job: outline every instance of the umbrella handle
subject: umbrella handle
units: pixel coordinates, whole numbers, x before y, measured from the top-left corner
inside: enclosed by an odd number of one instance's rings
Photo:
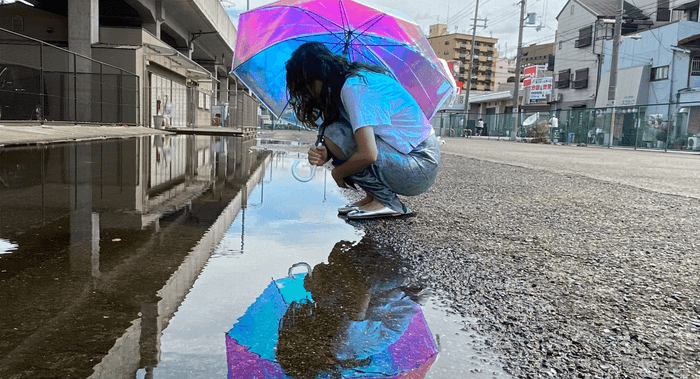
[[[294,178],[301,182],[308,182],[314,178],[316,169],[315,171],[316,166],[312,166],[311,174],[307,177],[302,177],[296,173],[298,164],[302,161],[301,159],[297,159],[294,163],[292,167],[292,174]]]
[[[298,164],[302,161],[301,159],[297,159],[294,163],[292,167],[292,174],[294,178],[301,182],[308,182],[314,178],[315,174],[315,167],[317,166],[312,166],[312,169],[309,177],[302,177],[296,172]],[[323,145],[323,135],[319,134],[316,141],[315,146],[319,147]]]
[[[292,272],[294,268],[299,267],[304,267],[307,269],[307,273],[310,274],[311,274],[312,270],[312,268],[308,263],[304,262],[298,262],[300,263],[296,263],[291,266],[288,271],[288,276],[292,278],[293,274]]]

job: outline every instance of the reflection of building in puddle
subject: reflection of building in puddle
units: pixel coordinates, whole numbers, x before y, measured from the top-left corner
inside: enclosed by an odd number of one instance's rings
[[[249,190],[263,177],[261,166],[267,154],[249,154],[250,142],[234,138],[189,136],[172,136],[156,144],[152,137],[0,150],[0,173],[9,172],[0,188],[0,240],[10,240],[16,245],[12,254],[2,254],[3,290],[1,294],[0,332],[4,337],[0,352],[0,377],[9,377],[22,370],[50,370],[54,376],[89,375],[98,361],[93,377],[133,378],[139,367],[152,367],[159,362],[160,334],[191,287],[215,246],[229,228]],[[152,172],[152,162],[169,165],[166,175],[164,165]],[[105,344],[117,341],[106,357]],[[76,359],[65,359],[65,351],[71,351]],[[84,357],[97,357],[95,363]]]
[[[261,295],[233,327],[227,337],[229,377],[244,377],[245,366],[256,365],[279,374],[283,373],[293,378],[340,377],[396,377],[409,374],[413,378],[423,378],[437,357],[437,347],[419,306],[421,287],[410,286],[410,281],[401,275],[398,263],[368,247],[364,241],[354,246],[342,241],[337,244],[328,258],[329,263],[317,264],[309,274],[298,274],[288,279],[277,280],[274,291]]]

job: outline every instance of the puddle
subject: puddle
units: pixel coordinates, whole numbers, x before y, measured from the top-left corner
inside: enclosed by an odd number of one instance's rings
[[[257,140],[258,142],[258,146],[263,145],[276,145],[297,146],[310,146],[313,144],[312,143],[300,141],[279,140],[275,139],[258,138]]]
[[[332,320],[317,324],[300,317],[280,334],[277,328],[289,306],[278,307],[273,316],[260,317],[259,340],[268,343],[250,354],[268,358],[281,337],[287,352],[312,356],[320,349],[305,337],[333,325],[334,345],[326,344],[325,357],[336,357],[337,372],[400,374],[410,366],[414,378],[506,377],[484,340],[464,326],[476,322],[450,313],[386,253],[368,249],[361,233],[336,215],[336,209],[347,202],[325,169],[317,167],[313,180],[303,183],[292,178],[292,164],[304,154],[279,152],[273,155],[256,149],[253,142],[221,137],[169,136],[0,151],[4,187],[0,187],[0,251],[12,251],[0,256],[0,301],[5,309],[0,315],[0,377],[76,376],[94,378],[209,378],[240,377],[232,368],[231,339],[245,344],[243,334],[230,334],[260,304],[270,303],[260,296],[273,284],[288,277],[290,268],[303,261],[311,268],[312,287],[301,286],[284,304],[312,302],[320,319]],[[365,337],[370,319],[386,332],[368,342]],[[308,272],[303,264],[291,272],[301,276]],[[291,365],[303,360],[292,357]]]
[[[264,179],[250,194],[247,208],[242,209],[211,257],[190,292],[165,330],[161,339],[161,359],[156,368],[139,370],[138,378],[146,378],[151,371],[159,378],[247,377],[241,373],[230,374],[223,342],[225,335],[259,299],[271,282],[287,277],[288,270],[296,263],[304,262],[313,267],[327,263],[337,241],[343,240],[356,243],[363,238],[359,232],[336,216],[335,209],[346,202],[335,186],[331,187],[325,172],[320,168],[313,180],[305,184],[292,179],[291,168],[299,154],[277,154],[267,168]],[[426,378],[460,377],[466,372],[481,377],[508,377],[498,366],[497,357],[481,347],[484,343],[473,334],[463,331],[465,319],[449,313],[429,297],[420,309],[429,327],[431,337],[441,349],[435,360],[428,362]],[[404,271],[402,277],[396,276],[395,280],[409,280]],[[273,326],[278,325],[278,320],[266,321]],[[267,338],[263,334],[254,340],[261,341]]]
[[[436,298],[429,298],[423,309],[426,319],[431,329],[437,336],[436,338],[440,349],[439,358],[425,378],[437,379],[458,377],[481,378],[511,378],[510,374],[504,372],[499,361],[499,356],[490,350],[487,346],[486,338],[480,336],[468,326],[476,323],[478,319],[461,317],[440,304]]]
[[[13,252],[13,251],[17,249],[18,245],[8,240],[2,239],[0,237],[0,254],[9,254]]]

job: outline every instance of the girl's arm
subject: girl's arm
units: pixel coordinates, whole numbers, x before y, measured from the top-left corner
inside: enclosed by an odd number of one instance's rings
[[[349,157],[344,163],[336,167],[332,171],[332,177],[340,187],[345,187],[343,179],[344,178],[357,173],[374,163],[377,159],[378,155],[378,150],[373,129],[371,126],[366,126],[355,131],[355,137],[357,148],[356,152]]]

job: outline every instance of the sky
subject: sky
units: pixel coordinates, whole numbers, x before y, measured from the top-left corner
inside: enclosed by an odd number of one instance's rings
[[[475,0],[463,1],[429,0],[360,0],[366,4],[374,4],[398,10],[412,17],[415,22],[420,26],[427,37],[430,24],[448,22],[449,33],[454,33],[456,27],[459,33],[471,34],[473,23],[475,4]],[[497,46],[500,52],[508,57],[515,57],[517,47],[520,6],[518,0],[479,0],[479,9],[477,35],[496,38],[499,40]],[[536,13],[537,20],[536,25],[543,25],[538,32],[535,27],[525,27],[523,33],[523,47],[535,43],[544,43],[553,42],[557,26],[556,17],[568,0],[527,0],[526,13]],[[238,27],[238,15],[246,10],[249,1],[250,9],[275,2],[268,0],[221,0],[234,24]],[[481,19],[486,19],[486,28],[481,27],[485,24]]]

